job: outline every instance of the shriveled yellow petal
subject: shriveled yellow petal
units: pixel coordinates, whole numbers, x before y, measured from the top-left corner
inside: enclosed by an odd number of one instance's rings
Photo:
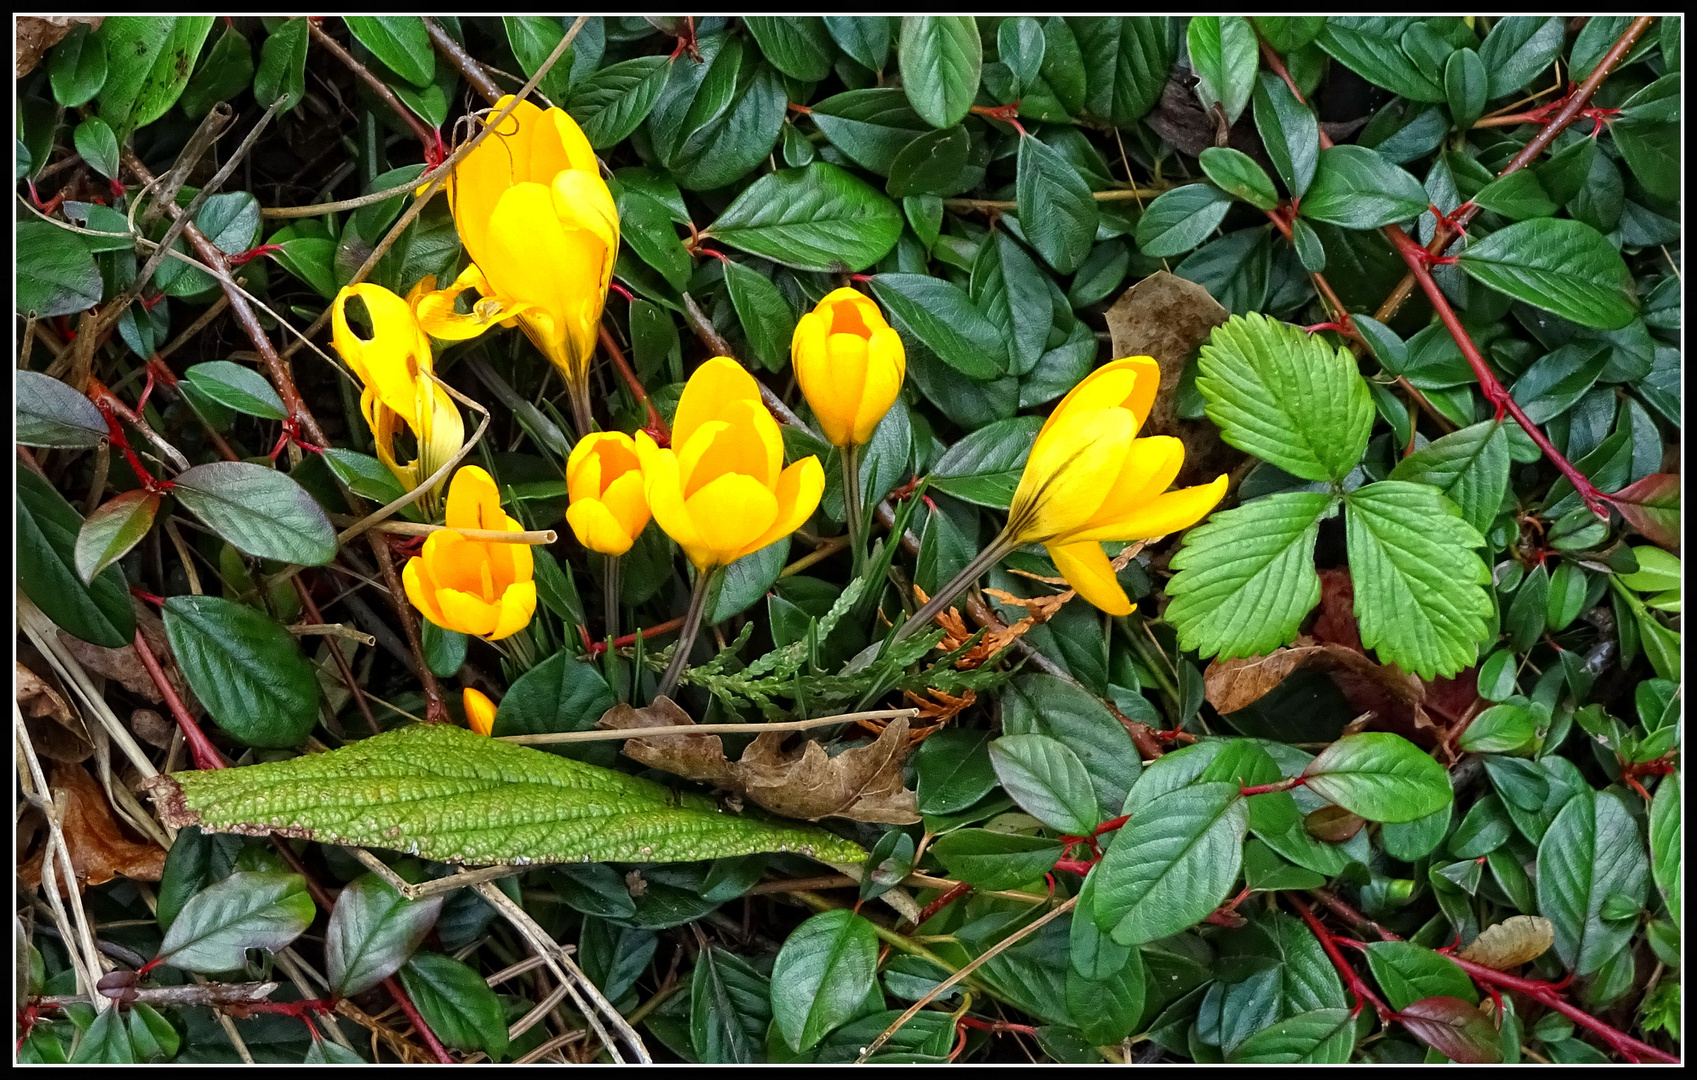
[[[565,519],[578,540],[586,549],[610,556],[621,556],[632,546],[633,538],[603,503],[597,500],[574,501],[568,508]]]
[[[512,635],[525,627],[534,615],[537,599],[534,581],[524,581],[510,586],[501,595],[492,631],[488,635],[490,640],[499,640]]]
[[[732,473],[721,476],[694,493],[687,501],[689,514],[698,532],[703,549],[711,553],[713,565],[726,565],[748,550],[750,543],[765,534],[777,518],[778,505],[773,492],[749,476]]]
[[[824,476],[822,466],[816,457],[810,455],[786,467],[780,475],[774,493],[777,509],[777,515],[771,526],[747,547],[745,554],[758,550],[792,533],[804,523],[818,507],[824,488]]]
[[[1158,496],[1122,517],[1078,533],[1076,539],[1087,537],[1129,541],[1163,536],[1182,531],[1197,523],[1213,509],[1224,495],[1227,487],[1227,476],[1222,474],[1211,483],[1172,491]]]
[[[1128,615],[1134,608],[1119,582],[1111,563],[1098,543],[1085,542],[1060,545],[1051,545],[1046,548],[1057,568],[1070,586],[1089,603],[1112,615]]]
[[[697,428],[707,421],[725,418],[728,404],[736,400],[747,400],[759,404],[761,400],[758,383],[737,361],[728,357],[715,357],[706,361],[692,373],[680,398],[673,425],[673,444],[680,445],[687,443]]]
[[[462,699],[468,727],[476,733],[487,737],[491,735],[498,707],[490,698],[474,688],[467,687],[463,689]]]

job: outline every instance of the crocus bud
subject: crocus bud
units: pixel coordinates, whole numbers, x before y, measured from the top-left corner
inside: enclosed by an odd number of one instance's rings
[[[756,381],[731,357],[715,357],[702,364],[691,376],[680,399],[672,431],[672,448],[661,448],[643,431],[635,437],[649,506],[657,523],[683,550],[699,572],[726,565],[789,534],[805,522],[818,505],[824,486],[823,469],[814,455],[783,467],[783,444],[777,423],[763,404]]]
[[[566,518],[579,542],[592,551],[615,557],[627,552],[650,519],[650,513],[644,490],[643,476],[634,439],[621,432],[594,432],[579,440],[567,460],[566,473],[569,500]]]
[[[1167,492],[1184,461],[1183,442],[1170,436],[1136,437],[1154,401],[1160,378],[1158,364],[1148,356],[1115,359],[1080,382],[1055,408],[1036,437],[1010,508],[1006,537],[1015,544],[1042,543],[1066,580],[1087,601],[1111,614],[1128,614],[1132,607],[1100,542],[1148,539],[1180,531],[1200,521],[1223,497],[1228,482],[1225,474],[1208,484]]]
[[[797,322],[792,341],[792,361],[797,380],[824,434],[835,447],[865,444],[899,394],[905,374],[905,352],[899,335],[888,325],[875,302],[855,290],[844,287],[831,292]]]
[[[481,541],[464,537],[456,529],[520,532],[523,526],[501,510],[498,489],[489,474],[477,466],[464,466],[456,472],[447,499],[446,528],[429,533],[419,556],[408,561],[402,578],[408,598],[425,617],[442,628],[494,640],[510,636],[527,625],[537,605],[532,553],[526,544]]]
[[[474,688],[466,687],[463,691],[463,703],[468,727],[478,734],[485,736],[491,735],[497,709],[496,704],[487,696]]]

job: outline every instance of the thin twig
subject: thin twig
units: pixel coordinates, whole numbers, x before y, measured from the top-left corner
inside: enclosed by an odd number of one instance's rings
[[[919,716],[919,709],[905,708],[865,711],[797,721],[747,724],[667,725],[614,730],[597,730],[497,737],[503,741],[524,745],[544,745],[629,739],[673,735],[761,734],[771,732],[795,732],[861,720],[907,718]]]

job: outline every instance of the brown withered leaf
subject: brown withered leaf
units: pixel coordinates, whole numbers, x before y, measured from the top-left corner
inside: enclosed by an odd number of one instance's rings
[[[163,873],[166,850],[152,843],[137,843],[127,837],[115,818],[97,781],[79,764],[54,763],[48,781],[55,794],[64,793],[63,828],[79,890],[121,876],[135,880],[158,881]],[[49,848],[45,845],[19,868],[19,878],[30,890],[40,886],[42,856]],[[61,890],[68,892],[61,881]]]
[[[676,735],[652,739],[632,738],[625,741],[624,754],[645,765],[723,788],[779,815],[811,821],[833,816],[874,823],[910,824],[919,821],[915,794],[903,785],[902,770],[908,750],[908,725],[905,717],[893,720],[873,742],[829,757],[820,743],[806,739],[796,751],[784,751],[788,732],[766,732],[758,735],[735,763],[726,758],[721,739],[715,735]],[[671,700],[662,696],[644,710],[620,704],[603,715],[597,726],[617,730],[694,725],[693,719]]]
[[[94,673],[116,681],[128,691],[152,703],[161,703],[163,698],[138,656],[133,643],[114,650],[94,645],[61,631],[59,637],[61,643],[83,667]],[[174,658],[162,622],[158,616],[138,605],[136,611],[137,624],[171,684],[192,714],[198,715],[201,710]]]
[[[87,23],[94,29],[98,29],[104,17],[70,16],[49,16],[45,17],[20,17],[15,24],[16,55],[15,59],[16,79],[21,79],[35,69],[47,52],[68,34],[76,24]]]
[[[1300,667],[1311,666],[1337,674],[1342,672],[1369,682],[1386,696],[1419,712],[1426,691],[1419,679],[1395,667],[1378,664],[1361,652],[1335,642],[1320,642],[1302,635],[1291,645],[1264,655],[1210,663],[1204,675],[1206,699],[1222,714],[1246,707],[1275,688]]]
[[[1549,919],[1540,916],[1516,915],[1487,928],[1471,943],[1457,954],[1461,958],[1502,972],[1530,962],[1553,946],[1553,925]]]
[[[74,762],[85,760],[93,754],[93,747],[81,722],[56,690],[22,663],[15,663],[15,699],[25,719],[25,725],[31,742],[39,754],[55,761]]]
[[[1176,417],[1177,388],[1187,362],[1207,340],[1213,329],[1226,322],[1230,314],[1202,286],[1162,270],[1129,287],[1104,314],[1114,357],[1145,355],[1155,358],[1161,369],[1160,387],[1141,434],[1178,436],[1186,447],[1185,462],[1174,484],[1188,486],[1213,480],[1220,472],[1229,472],[1245,455],[1221,441],[1218,428],[1208,419],[1186,420]]]

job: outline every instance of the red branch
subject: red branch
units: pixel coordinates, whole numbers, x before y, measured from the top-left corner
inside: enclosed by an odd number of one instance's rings
[[[918,926],[922,925],[944,908],[958,899],[966,895],[972,890],[972,886],[965,882],[958,882],[935,899],[920,911],[914,925]]]
[[[645,407],[649,424],[643,429],[651,435],[660,447],[670,446],[670,429],[663,419],[620,348],[605,325],[600,325],[600,342],[613,361],[620,374],[640,404]]]
[[[1374,994],[1344,957],[1338,947],[1339,941],[1319,920],[1305,902],[1293,896],[1289,900],[1314,934],[1346,983],[1356,1003],[1351,1016],[1358,1014],[1365,1004],[1372,1004],[1381,1021],[1388,1026],[1393,1016],[1389,1007]]]
[[[142,632],[138,627],[134,639],[134,647],[146,670],[168,706],[183,733],[197,768],[203,770],[220,769],[225,767],[225,763],[214,746],[190,714],[148,644]]]
[[[612,642],[613,648],[627,648],[635,645],[639,634],[646,641],[660,635],[680,629],[684,621],[684,617],[680,616],[654,626],[616,638]],[[579,629],[585,648],[592,657],[601,655],[609,648],[605,642],[595,642],[589,638],[587,630],[580,624]]]

